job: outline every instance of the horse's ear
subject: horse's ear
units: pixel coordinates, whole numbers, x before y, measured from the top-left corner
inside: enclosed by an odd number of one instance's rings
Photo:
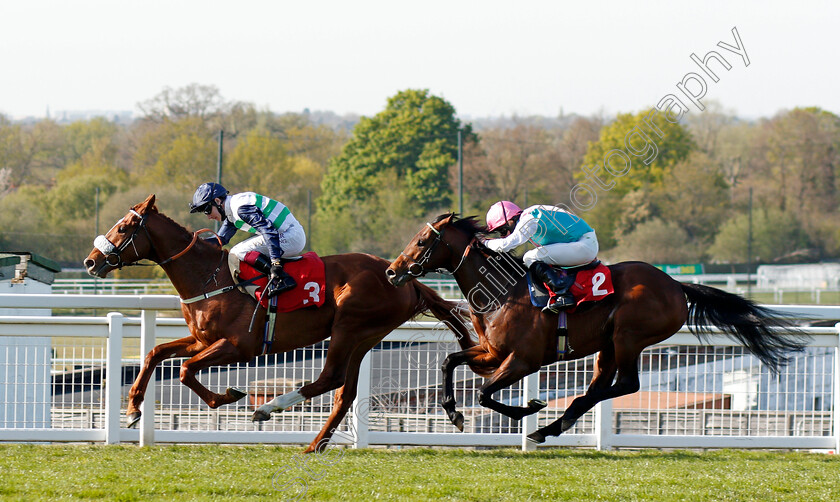
[[[155,194],[150,194],[143,202],[135,206],[135,210],[140,213],[144,214],[148,211],[156,211],[155,202]]]

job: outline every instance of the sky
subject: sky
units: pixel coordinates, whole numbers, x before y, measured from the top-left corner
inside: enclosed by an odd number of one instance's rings
[[[840,2],[725,1],[689,2],[456,1],[327,1],[107,0],[27,0],[0,2],[0,112],[13,118],[38,117],[70,110],[139,111],[136,104],[152,98],[167,87],[175,89],[194,83],[217,86],[224,99],[254,103],[258,109],[282,113],[307,109],[372,116],[386,107],[388,97],[407,88],[426,89],[452,103],[460,117],[596,114],[645,111],[671,93],[686,99],[676,86],[691,72],[701,75],[707,87],[700,103],[718,102],[724,110],[746,118],[768,117],[795,106],[816,106],[840,114],[840,66],[835,59],[840,48]],[[702,59],[716,50],[731,67],[728,71],[713,60],[708,65],[719,79],[716,83],[691,60],[692,53]],[[735,47],[734,27],[750,65],[739,55],[717,46],[720,41]],[[688,80],[687,92],[701,94],[700,82]]]

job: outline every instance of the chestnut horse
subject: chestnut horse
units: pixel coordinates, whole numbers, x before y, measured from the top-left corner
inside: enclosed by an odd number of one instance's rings
[[[163,360],[174,357],[189,357],[181,366],[180,380],[212,408],[235,402],[247,394],[229,387],[225,394],[213,393],[195,378],[195,373],[207,367],[249,361],[262,353],[265,309],[259,309],[252,329],[248,329],[256,307],[254,298],[234,290],[228,263],[228,251],[213,243],[196,238],[199,232],[191,233],[156,209],[154,194],[136,205],[102,237],[97,238],[97,245],[84,262],[88,274],[103,278],[112,270],[148,258],[163,268],[182,300],[182,311],[191,336],[158,345],[150,351],[130,391],[127,413],[130,427],[140,420],[140,407],[152,372]],[[357,393],[358,371],[363,357],[391,331],[420,313],[428,311],[457,330],[459,343],[465,349],[474,344],[469,335],[455,319],[456,304],[444,300],[428,287],[416,281],[408,288],[396,288],[387,282],[385,274],[389,261],[367,254],[353,253],[324,257],[326,281],[325,300],[323,306],[277,314],[273,341],[267,353],[280,353],[311,345],[331,337],[324,367],[317,380],[261,406],[251,419],[255,421],[268,420],[270,413],[336,389],[333,409],[323,428],[306,450],[310,452],[329,439],[346,414]],[[189,303],[183,302],[206,294],[210,297]]]
[[[531,304],[523,263],[513,257],[492,252],[480,242],[487,230],[471,218],[460,219],[450,212],[423,227],[388,269],[387,274],[392,284],[399,286],[436,268],[450,271],[470,303],[471,319],[480,343],[448,356],[444,362],[444,408],[453,424],[463,431],[463,415],[456,411],[452,375],[456,366],[467,363],[476,373],[489,378],[479,391],[479,404],[516,420],[545,408],[546,402],[533,399],[524,407],[506,405],[491,398],[495,392],[556,361],[578,359],[598,352],[593,378],[586,393],[573,401],[558,420],[530,434],[528,438],[537,444],[566,431],[598,402],[639,391],[640,385],[638,365],[641,352],[647,347],[668,339],[690,320],[698,337],[709,332],[712,325],[742,343],[774,372],[788,360],[787,352],[803,349],[803,344],[791,321],[780,317],[742,297],[707,286],[680,283],[653,266],[642,262],[624,262],[609,266],[615,292],[601,301],[582,305],[567,318],[569,352],[561,355],[557,337],[558,315],[543,312]],[[485,297],[484,305],[476,305],[478,297]]]

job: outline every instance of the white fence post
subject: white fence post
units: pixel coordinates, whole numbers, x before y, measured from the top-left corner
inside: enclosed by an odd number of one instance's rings
[[[156,381],[154,373],[152,371],[148,384],[143,403],[141,404],[140,437],[140,446],[150,446],[154,445],[155,439],[155,417]],[[143,362],[147,354],[154,348],[155,344],[156,310],[141,310],[141,338],[140,349]]]
[[[533,442],[527,439],[527,435],[537,429],[538,419],[538,414],[534,413],[525,417],[521,422],[522,432],[522,451],[533,451],[537,449],[537,445]],[[522,404],[526,406],[528,401],[539,398],[540,370],[526,376],[523,383],[524,387],[523,392],[525,403]]]
[[[834,365],[833,406],[833,419],[835,446],[834,449],[834,454],[840,454],[840,323],[836,323],[835,327],[838,333],[838,337],[837,340],[838,344],[834,352]]]
[[[613,414],[613,409],[612,400],[605,400],[596,404],[595,411],[595,422],[596,448],[600,451],[612,450],[612,442],[613,434],[612,430]]]
[[[369,351],[364,357],[360,365],[357,389],[357,395],[353,405],[353,426],[356,434],[355,439],[354,448],[365,448],[369,446],[369,430],[370,408],[371,405],[370,398],[371,364],[370,355]]]
[[[121,363],[124,317],[121,313],[112,312],[107,314],[109,330],[107,342],[106,357],[106,377],[105,384],[106,388],[105,401],[105,444],[118,444],[120,440],[122,371]]]

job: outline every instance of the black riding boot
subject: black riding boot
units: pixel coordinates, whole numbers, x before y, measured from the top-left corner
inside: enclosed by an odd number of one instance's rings
[[[533,277],[547,285],[555,295],[550,299],[548,304],[542,310],[557,313],[562,309],[574,306],[575,304],[573,295],[569,290],[574,283],[574,275],[569,274],[564,271],[558,271],[548,264],[539,261],[533,263],[530,268]]]
[[[267,287],[268,296],[271,297],[288,290],[295,288],[296,284],[295,280],[278,265],[281,269],[280,275],[274,280],[272,280],[272,265],[269,259],[264,255],[260,254],[255,260],[254,267],[259,271],[265,274],[269,277],[269,283]]]

